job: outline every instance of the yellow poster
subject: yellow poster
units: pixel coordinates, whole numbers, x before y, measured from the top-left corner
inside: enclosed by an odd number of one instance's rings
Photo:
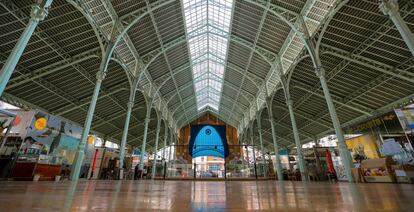
[[[348,139],[346,140],[346,144],[349,150],[350,149],[355,154],[360,153],[358,154],[364,153],[367,158],[372,159],[379,158],[378,152],[377,150],[377,146],[375,142],[375,137],[370,134],[368,134]]]

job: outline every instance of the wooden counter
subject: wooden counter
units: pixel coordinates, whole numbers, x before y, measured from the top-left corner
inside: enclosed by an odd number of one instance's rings
[[[15,165],[12,172],[11,177],[15,179],[16,180],[33,180],[33,176],[37,174],[37,175],[41,175],[39,180],[54,180],[55,176],[60,175],[61,167],[61,165],[41,164],[42,163],[30,162],[26,162],[20,161],[15,163]]]

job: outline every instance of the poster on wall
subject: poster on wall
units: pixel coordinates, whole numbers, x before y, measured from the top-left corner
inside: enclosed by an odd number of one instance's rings
[[[61,158],[63,163],[68,165],[72,164],[79,144],[82,130],[82,128],[77,125],[73,124],[51,115],[37,111],[19,111],[16,115],[21,117],[20,123],[15,128],[13,125],[12,131],[19,132],[19,136],[24,140],[20,152],[22,153],[26,153],[30,150],[32,154],[34,149],[34,154],[47,154]],[[86,155],[90,154],[93,154],[93,143],[91,145],[87,141],[87,146],[85,151]]]
[[[378,155],[377,147],[374,136],[370,134],[366,134],[368,135],[364,135],[348,139],[346,141],[347,148],[350,149],[352,154],[353,158],[358,155],[364,157],[362,158],[367,158],[372,159],[379,158],[379,153]],[[355,159],[354,162],[356,162]]]
[[[414,108],[410,108],[412,107],[408,108],[404,108],[395,110],[396,113],[400,121],[402,126],[405,131],[410,131],[414,129]]]
[[[35,111],[31,110],[30,111],[20,110],[9,110],[16,114],[15,120],[14,120],[12,125],[13,125],[10,133],[14,134],[15,135],[20,136],[22,140],[26,137],[26,134],[32,122],[33,117],[35,113]]]

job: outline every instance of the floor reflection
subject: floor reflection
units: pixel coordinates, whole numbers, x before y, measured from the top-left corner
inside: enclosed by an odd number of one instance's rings
[[[414,195],[414,185],[382,184],[317,183],[265,181],[229,181],[225,182],[199,181],[92,181],[66,182],[10,182],[2,181],[0,185],[0,197],[1,211],[30,211],[34,210],[45,211],[156,211],[280,211],[392,211],[414,211],[414,203],[411,199]]]

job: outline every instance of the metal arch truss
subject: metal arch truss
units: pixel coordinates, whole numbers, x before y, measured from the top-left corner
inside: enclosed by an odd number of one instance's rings
[[[93,1],[85,5],[81,2],[76,2],[80,7],[84,9],[87,14],[91,16],[95,24],[106,40],[110,40],[115,36],[119,41],[115,49],[114,54],[126,65],[122,67],[126,69],[127,73],[132,75],[134,79],[137,75],[142,73],[149,85],[149,86],[144,85],[140,82],[141,89],[145,96],[150,96],[159,99],[155,108],[160,111],[165,120],[168,120],[168,122],[173,123],[173,118],[168,110],[161,110],[162,106],[160,105],[164,105],[162,97],[159,93],[155,93],[154,85],[150,76],[143,64],[141,58],[127,33],[121,34],[122,31],[126,30],[111,3],[109,0],[90,0]],[[104,14],[91,13],[96,5],[102,5],[105,9]],[[107,22],[103,19],[106,17],[110,17],[112,21]],[[128,48],[128,52],[124,50]]]
[[[177,39],[173,40],[166,44],[164,44],[162,48],[158,48],[143,56],[143,60],[146,64],[145,66],[147,67],[161,55],[165,54],[165,52],[176,47],[187,43],[187,36],[182,36]],[[262,57],[267,63],[271,64],[275,63],[277,56],[273,53],[268,51],[238,37],[233,35],[231,35],[229,39],[230,41],[238,44],[252,50],[254,52]],[[194,61],[197,61],[179,68],[179,71],[183,71],[197,63],[203,62],[206,58],[204,57],[207,55],[204,55]],[[193,38],[191,37],[201,36],[206,33],[212,33],[197,29],[189,33],[188,37]],[[252,78],[249,76],[247,76],[253,83],[257,88],[259,83],[261,85],[263,84],[263,80],[256,78]],[[242,73],[236,65],[229,65],[228,62],[225,66]],[[174,97],[181,91],[189,87],[185,87],[184,89],[179,89],[178,93],[173,94],[167,101],[167,105],[173,97]],[[219,29],[217,29],[217,35],[225,37],[225,34],[220,34]],[[225,62],[220,60],[215,61],[220,64],[225,64]],[[160,84],[163,85],[167,80],[172,79],[169,77]],[[252,102],[253,98],[249,98],[248,102]],[[177,72],[173,70],[173,75],[177,74]],[[230,87],[232,85],[226,84],[226,80],[224,83]],[[194,83],[195,81],[198,79],[194,79]],[[247,96],[253,96],[251,94]],[[228,120],[226,118],[224,121]],[[158,87],[159,89],[162,87]]]
[[[297,17],[304,14],[298,14],[292,11],[278,6],[267,1],[261,0],[251,1],[253,0],[248,0],[244,1],[257,6],[262,7],[266,11],[273,14],[282,20],[288,25],[292,28],[292,30],[299,34],[300,33],[296,28],[295,22],[299,19],[301,19]],[[160,0],[162,1],[157,1],[146,6],[138,10],[132,12],[123,16],[119,20],[118,18],[119,22],[115,21],[114,22],[120,23],[124,26],[120,35],[125,36],[126,34],[121,33],[127,31],[130,27],[136,23],[143,17],[149,14],[152,14],[153,10],[159,9],[174,2],[175,1],[169,0]],[[306,4],[305,9],[309,11],[316,0],[312,0],[312,4]],[[315,20],[308,18],[309,22],[315,22]],[[262,103],[264,102],[263,98],[257,101]],[[168,48],[168,45],[164,45],[164,48]],[[268,55],[264,51],[262,55]],[[219,29],[216,33],[220,33]],[[109,3],[107,0],[105,2]],[[262,94],[258,96],[263,96]],[[145,59],[142,60],[145,61]]]
[[[259,90],[257,96],[256,104],[251,105],[251,109],[245,112],[245,117],[246,121],[241,123],[244,124],[238,128],[243,129],[248,127],[248,122],[254,119],[256,112],[265,105],[266,101],[263,97],[271,96],[272,93],[276,91],[279,84],[281,75],[292,71],[297,64],[301,59],[305,53],[306,42],[304,42],[307,33],[308,33],[313,37],[323,25],[325,21],[329,19],[329,16],[334,16],[336,13],[336,6],[340,5],[341,2],[346,0],[338,0],[326,14],[322,21],[314,21],[308,16],[318,0],[307,0],[301,11],[297,16],[298,18],[291,20],[295,22],[291,26],[291,31],[286,39],[279,52],[280,56],[279,61],[276,61],[272,66],[265,80],[265,84]],[[306,28],[311,29],[313,30],[310,32],[306,32]],[[266,5],[262,0],[262,8]],[[296,51],[292,52],[292,49],[296,49]],[[293,57],[288,55],[295,55]],[[306,24],[306,27],[302,26]],[[291,48],[292,46],[297,48]]]

